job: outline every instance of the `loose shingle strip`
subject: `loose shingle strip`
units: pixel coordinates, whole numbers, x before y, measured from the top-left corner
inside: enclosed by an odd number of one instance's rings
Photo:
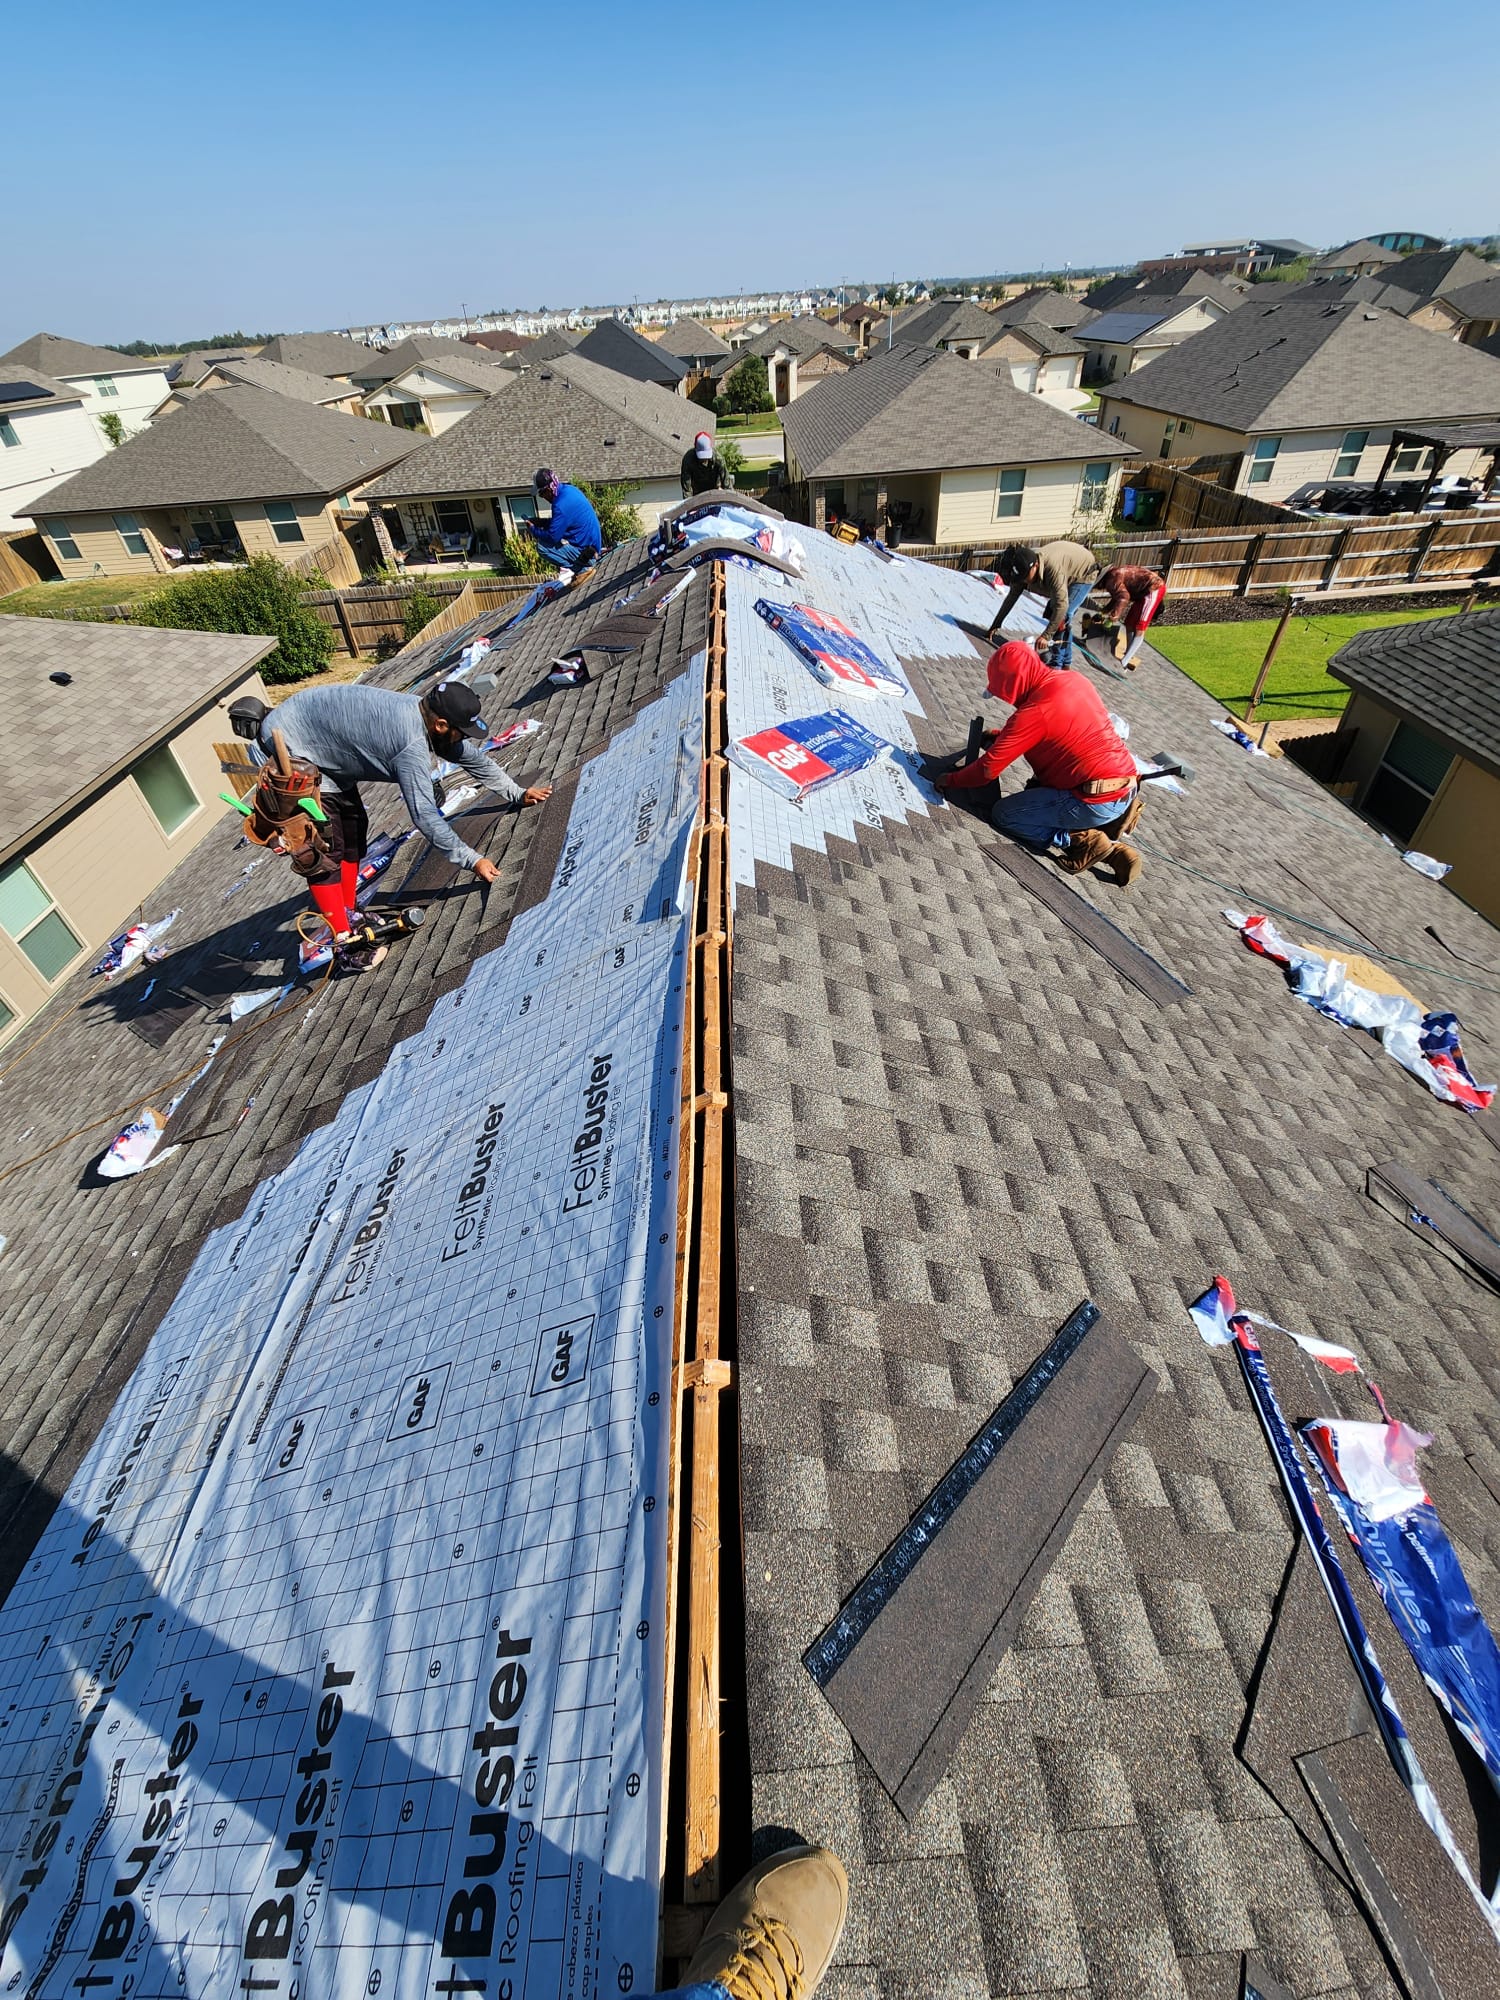
[[[1164,1005],[1190,997],[1193,989],[1178,979],[1047,867],[1019,846],[988,846],[984,851],[1071,928],[1130,983],[1158,1005]]]
[[[1423,1178],[1396,1160],[1368,1168],[1366,1194],[1380,1207],[1470,1275],[1500,1291],[1500,1242],[1432,1181]]]
[[[939,1782],[977,1704],[1085,1500],[1108,1465],[1156,1378],[1125,1341],[1099,1325],[1098,1307],[1085,1301],[1001,1403],[803,1659],[903,1815],[910,1821]]]

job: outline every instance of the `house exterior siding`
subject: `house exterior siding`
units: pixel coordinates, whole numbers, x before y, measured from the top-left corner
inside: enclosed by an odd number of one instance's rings
[[[45,980],[16,941],[0,930],[0,997],[15,1017],[4,1032],[8,1038],[49,999],[67,973],[99,950],[132,919],[135,910],[229,810],[217,796],[223,780],[212,745],[230,734],[224,707],[239,696],[266,694],[259,673],[252,671],[171,737],[164,739],[200,802],[196,811],[170,835],[164,832],[131,774],[122,774],[48,834],[6,861],[23,860],[81,943],[80,951],[56,981]],[[142,744],[141,757],[159,745]]]
[[[405,498],[394,504],[409,544],[434,533],[439,525],[436,507],[467,504],[474,534],[491,554],[498,554],[502,540],[518,532],[521,519],[534,518],[531,487],[527,487]],[[680,502],[682,495],[679,481],[659,479],[627,484],[629,503],[638,510],[645,532],[652,532],[663,513]],[[513,503],[523,502],[519,512]]]
[[[148,547],[144,555],[129,552],[111,513],[75,513],[43,516],[37,520],[64,578],[86,578],[99,572],[110,576],[173,572],[175,566],[160,552],[164,546],[184,548],[191,535],[191,522],[208,514],[231,516],[246,556],[269,554],[290,562],[332,540],[342,525],[367,511],[351,492],[351,510],[339,510],[336,499],[301,498],[291,500],[304,539],[299,543],[281,543],[261,501],[222,503],[209,507],[177,507],[135,510],[134,519]],[[63,555],[51,526],[54,521],[65,521],[79,552],[76,560]]]
[[[1023,540],[1031,542],[1064,535],[1075,526],[1081,511],[1081,493],[1085,460],[1026,465],[1019,514],[1000,516],[996,513],[1000,471],[1007,469],[997,466],[944,472],[941,476],[934,541],[941,543]],[[1119,478],[1119,461],[1109,461],[1109,481],[1099,519],[1106,521],[1111,517]]]
[[[107,375],[70,375],[58,377],[83,394],[85,411],[93,420],[112,412],[119,416],[127,433],[133,433],[144,428],[169,395],[170,389],[164,370],[159,366],[142,368],[129,357],[121,355],[121,367]],[[113,396],[100,392],[99,383],[106,379],[113,383],[116,392]]]
[[[27,530],[32,525],[23,512],[30,501],[96,461],[111,448],[85,407],[71,402],[56,408],[6,409],[2,413],[18,441],[14,446],[0,442],[0,530]]]

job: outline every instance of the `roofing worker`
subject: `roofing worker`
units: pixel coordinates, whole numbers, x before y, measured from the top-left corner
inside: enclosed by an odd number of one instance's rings
[[[708,433],[698,432],[690,449],[681,460],[681,488],[684,498],[715,490],[733,490],[733,475],[715,448],[714,441]]]
[[[355,684],[335,685],[298,692],[259,719],[256,739],[270,761],[255,792],[256,812],[246,823],[251,836],[264,844],[279,836],[333,933],[342,964],[363,971],[383,958],[385,949],[343,945],[353,927],[359,864],[367,848],[368,818],[357,787],[364,782],[395,782],[416,829],[456,867],[468,867],[486,885],[497,879],[498,867],[467,845],[435,806],[432,756],[461,764],[471,776],[514,806],[542,804],[552,787],[522,788],[480,748],[488,734],[477,695],[463,683],[446,681],[420,696]],[[319,824],[286,807],[288,788],[278,787],[274,732],[279,734],[294,765],[293,793],[315,792],[325,817]]]
[[[1091,551],[1075,541],[1056,541],[1036,549],[1016,544],[1001,552],[996,573],[1009,588],[988,635],[999,646],[1003,627],[1024,592],[1033,587],[1045,595],[1047,625],[1037,645],[1050,664],[1059,668],[1072,665],[1072,621],[1099,577],[1099,566]]]
[[[1127,668],[1134,671],[1136,658],[1149,628],[1164,601],[1165,579],[1153,570],[1142,566],[1116,565],[1104,570],[1098,580],[1098,587],[1109,594],[1102,616],[1116,626],[1113,641],[1113,654]]]
[[[1059,866],[1069,873],[1082,873],[1101,862],[1109,865],[1119,886],[1129,886],[1141,872],[1140,854],[1113,835],[1129,830],[1139,815],[1135,766],[1131,752],[1116,731],[1098,691],[1085,677],[1049,668],[1030,645],[1012,641],[998,647],[987,669],[988,694],[1013,705],[1015,712],[999,731],[987,735],[981,756],[936,782],[946,792],[976,788],[995,780],[1019,757],[1025,757],[1035,775],[1026,789],[1000,798],[990,814],[996,827],[1040,854],[1059,847]]]
[[[544,467],[535,472],[533,483],[535,494],[551,506],[550,520],[545,529],[536,521],[523,522],[524,529],[535,541],[541,555],[577,584],[598,564],[602,548],[602,535],[597,512],[579,487],[561,480],[555,471]]]

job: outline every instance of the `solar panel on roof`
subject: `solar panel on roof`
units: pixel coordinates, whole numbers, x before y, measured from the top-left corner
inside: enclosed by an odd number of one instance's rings
[[[55,396],[55,391],[27,381],[0,382],[0,403],[11,403],[26,400],[36,400]]]

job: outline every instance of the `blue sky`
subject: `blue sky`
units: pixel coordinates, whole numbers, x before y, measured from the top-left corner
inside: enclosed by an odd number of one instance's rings
[[[264,0],[244,9],[74,0],[58,34],[25,35],[12,52],[0,149],[10,200],[0,290],[0,349],[41,328],[89,340],[176,339],[228,329],[287,330],[505,306],[596,302],[872,276],[970,273],[1158,255],[1202,235],[1249,232],[1329,243],[1382,227],[1471,235],[1500,228],[1500,123],[1492,113],[1500,12],[1493,0],[1449,0],[1431,17],[1389,0],[1055,6],[871,0],[850,7],[656,4],[424,7],[379,0]]]

